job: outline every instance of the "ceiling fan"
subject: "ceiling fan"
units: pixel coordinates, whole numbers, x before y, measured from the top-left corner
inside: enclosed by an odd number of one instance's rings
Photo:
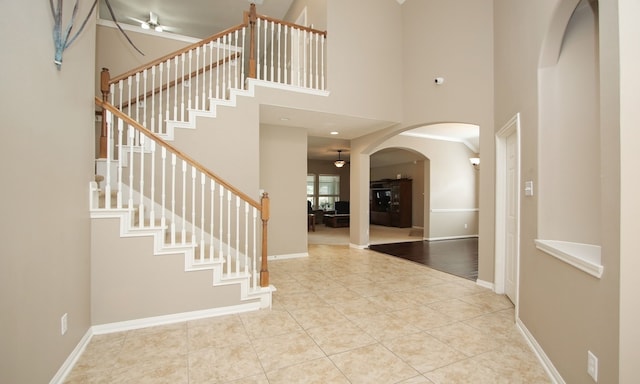
[[[168,31],[172,31],[173,29],[172,27],[168,27],[159,23],[159,19],[157,14],[153,12],[149,12],[149,18],[145,21],[132,17],[128,18],[132,20],[138,22],[143,29],[152,29],[158,32]]]

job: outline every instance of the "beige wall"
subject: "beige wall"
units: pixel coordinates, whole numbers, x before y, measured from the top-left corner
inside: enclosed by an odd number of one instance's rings
[[[638,232],[638,219],[637,214],[640,210],[640,200],[637,192],[640,188],[637,169],[637,144],[640,140],[640,112],[637,107],[637,102],[640,98],[640,73],[638,64],[640,60],[640,46],[637,38],[640,34],[640,25],[637,21],[640,17],[640,3],[634,0],[618,0],[619,11],[613,8],[601,9],[601,17],[616,21],[619,17],[620,87],[620,138],[614,137],[611,144],[615,147],[620,144],[621,207],[620,214],[621,231],[620,252],[620,327],[619,384],[630,384],[636,382],[640,376],[640,347],[640,328],[640,308],[637,297],[638,287],[638,274],[640,270],[640,244],[637,240]],[[605,50],[603,54],[616,53]],[[615,111],[608,111],[607,117]],[[609,65],[602,70],[609,70]],[[615,35],[614,30],[609,32]]]
[[[126,39],[118,29],[110,26],[98,25],[96,35],[96,95],[100,96],[99,77],[102,68],[108,68],[112,77],[118,76],[126,72],[184,47],[191,43],[151,34],[130,31],[126,31],[127,35],[131,38],[133,42],[144,54],[144,56],[137,52],[126,40]],[[242,20],[238,20],[238,25],[241,21]]]
[[[306,130],[295,128],[263,125],[260,129],[260,187],[269,193],[271,208],[271,216],[269,221],[268,252],[269,256],[284,256],[307,255],[307,218],[306,187],[307,163],[300,160],[306,158],[307,146],[307,139]]]
[[[597,16],[587,3],[579,7],[573,15],[567,29],[562,46],[562,52],[556,65],[550,65],[540,70],[540,127],[539,140],[541,144],[539,161],[540,167],[538,192],[539,196],[539,238],[600,245],[601,211],[593,208],[600,205],[600,169],[599,88],[597,32]]]
[[[4,58],[0,76],[2,87],[0,110],[3,117],[3,141],[0,160],[2,214],[0,253],[0,383],[48,383],[90,327],[89,271],[90,261],[90,223],[88,213],[88,186],[93,174],[93,98],[95,27],[92,17],[84,32],[64,53],[62,68],[59,72],[53,64],[54,52],[52,36],[53,20],[48,3],[2,2],[0,8]],[[61,315],[68,313],[68,332],[61,336]],[[81,1],[78,17],[86,16],[90,1]],[[73,9],[65,3],[65,23]]]
[[[91,225],[91,311],[92,325],[99,325],[145,318],[242,304],[239,284],[213,287],[213,275],[211,270],[184,272],[185,259],[183,254],[153,255],[153,236],[120,238],[120,219],[93,219]]]
[[[602,211],[601,226],[603,277],[598,280],[536,249],[533,240],[539,235],[541,196],[523,197],[521,204],[521,230],[519,312],[521,320],[538,342],[566,382],[592,382],[586,372],[587,351],[591,350],[599,359],[599,382],[618,383],[618,305],[619,265],[617,231],[618,201],[616,137],[618,133],[617,112],[616,35],[617,22],[614,17],[601,17],[615,12],[616,5],[611,2],[600,2],[600,9],[600,81],[599,110],[601,135],[601,181],[597,188],[602,192],[602,199],[592,209]],[[560,47],[562,42],[572,43],[573,39],[563,40],[565,28],[577,1],[519,2],[497,0],[495,4],[495,49],[496,91],[496,120],[501,123],[520,111],[522,120],[522,179],[542,183],[550,169],[542,167],[543,156],[556,156],[545,151],[547,142],[539,139],[544,139],[542,122],[537,121],[542,111],[539,98],[550,95],[539,93],[541,80],[554,81],[557,86],[568,79],[553,79],[540,76],[539,65],[541,56],[543,65],[555,65],[557,58],[549,60],[548,54],[541,55],[551,44]],[[567,102],[572,98],[583,101],[582,88],[576,87],[565,92],[562,102]],[[572,145],[564,148],[568,157],[580,155],[580,149],[574,150],[583,141],[575,140]],[[564,223],[570,227],[576,217]],[[561,157],[554,157],[555,162],[563,161]],[[574,119],[566,124],[578,124]],[[569,179],[572,174],[563,174]]]

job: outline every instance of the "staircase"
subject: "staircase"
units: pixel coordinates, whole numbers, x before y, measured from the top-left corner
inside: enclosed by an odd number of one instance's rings
[[[91,218],[95,220],[116,219],[118,229],[112,229],[123,242],[128,238],[148,238],[148,252],[155,256],[179,255],[184,261],[184,269],[175,273],[212,271],[212,284],[200,289],[207,292],[201,302],[186,306],[159,303],[147,312],[133,310],[124,306],[149,306],[149,296],[135,293],[136,287],[127,288],[127,303],[119,303],[121,293],[111,293],[107,286],[93,288],[103,296],[95,304],[116,307],[117,316],[97,316],[102,323],[126,323],[143,317],[160,318],[180,312],[189,312],[188,317],[270,308],[273,287],[269,285],[267,261],[267,223],[269,219],[269,199],[266,193],[256,200],[228,183],[186,153],[177,149],[175,131],[182,128],[197,129],[197,118],[215,118],[218,106],[235,106],[238,97],[253,97],[255,84],[302,91],[324,90],[324,44],[326,33],[257,15],[253,4],[242,24],[114,78],[104,68],[101,74],[102,100],[95,99],[102,112],[100,155],[96,162],[96,180],[90,183]],[[124,268],[111,266],[117,258],[95,250],[93,264],[103,265],[105,270]],[[237,295],[211,307],[210,295],[227,295],[230,291],[215,290],[225,286],[235,286],[232,295]],[[184,287],[166,288],[175,282],[166,276],[161,287],[171,293]],[[140,267],[140,273],[154,273],[154,261]],[[109,234],[95,234],[106,248],[112,240],[101,239]],[[122,253],[127,253],[126,247],[113,245]],[[123,284],[136,285],[123,276]],[[130,260],[140,257],[134,254],[123,259]]]

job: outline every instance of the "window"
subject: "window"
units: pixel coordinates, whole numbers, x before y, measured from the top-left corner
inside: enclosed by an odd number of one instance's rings
[[[307,200],[311,202],[314,209],[331,210],[335,210],[335,202],[340,200],[340,175],[323,175],[307,174]]]
[[[318,186],[318,205],[321,209],[326,210],[331,210],[335,209],[334,203],[339,200],[340,188],[340,175],[319,175]]]
[[[317,206],[315,196],[315,179],[316,175],[314,174],[308,174],[307,177],[307,200],[311,202],[313,208],[315,209]]]

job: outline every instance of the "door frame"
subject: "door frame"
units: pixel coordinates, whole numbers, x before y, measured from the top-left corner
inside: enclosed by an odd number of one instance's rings
[[[506,143],[508,137],[515,133],[516,136],[516,168],[517,170],[516,181],[518,187],[515,189],[516,209],[516,253],[514,262],[516,263],[515,302],[516,318],[518,314],[519,289],[520,273],[520,200],[521,194],[520,190],[521,178],[521,140],[520,113],[516,113],[496,134],[496,177],[495,200],[495,272],[494,289],[497,294],[505,294],[506,268],[506,232],[507,224],[506,220],[507,206],[507,195],[508,191],[507,180],[507,161],[506,157],[507,147]]]

